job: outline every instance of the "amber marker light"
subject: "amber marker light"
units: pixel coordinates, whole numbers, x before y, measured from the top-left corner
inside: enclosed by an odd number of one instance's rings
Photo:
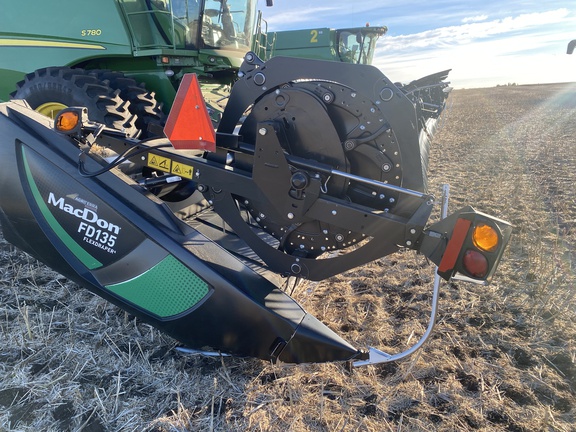
[[[472,237],[473,242],[476,247],[484,251],[488,252],[492,252],[498,248],[499,242],[499,235],[495,228],[487,224],[483,223],[480,223],[474,227]]]
[[[80,133],[86,122],[89,122],[87,108],[83,107],[69,107],[61,110],[55,118],[53,126],[54,130],[60,133],[72,136]]]
[[[59,131],[65,133],[72,131],[78,126],[79,120],[79,116],[77,112],[73,111],[64,111],[57,117],[55,127]]]

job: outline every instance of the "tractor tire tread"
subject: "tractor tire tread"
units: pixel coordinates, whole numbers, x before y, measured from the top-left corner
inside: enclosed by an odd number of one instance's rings
[[[130,111],[137,116],[136,125],[142,132],[142,137],[146,138],[150,137],[149,125],[153,125],[160,128],[164,127],[167,117],[162,109],[162,103],[158,102],[154,93],[147,90],[144,83],[139,83],[134,79],[121,72],[106,70],[94,70],[93,73],[102,81],[106,83],[112,88],[120,92],[120,97],[125,100],[130,102]]]
[[[25,99],[34,110],[45,102],[58,102],[66,106],[87,106],[90,120],[105,124],[109,127],[125,131],[129,136],[134,137],[138,136],[139,132],[136,126],[136,116],[130,112],[130,103],[122,99],[119,92],[114,90],[109,86],[84,70],[66,67],[49,67],[39,69],[26,75],[24,79],[16,84],[16,89],[11,95],[11,99]]]

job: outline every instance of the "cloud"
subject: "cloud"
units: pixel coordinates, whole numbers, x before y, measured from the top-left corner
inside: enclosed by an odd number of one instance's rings
[[[415,34],[385,37],[379,42],[373,64],[378,67],[393,81],[401,80],[405,82],[433,72],[452,68],[451,79],[454,87],[483,87],[510,82],[522,83],[563,82],[573,81],[576,77],[576,61],[565,53],[567,42],[573,38],[575,18],[565,19],[569,14],[565,8],[541,13],[526,14],[478,23],[469,23],[456,26],[444,27]]]
[[[273,8],[263,8],[263,15],[270,31],[277,31],[303,29],[318,27],[341,28],[363,26],[368,21],[375,25],[383,25],[380,19],[388,19],[388,10],[393,7],[396,12],[400,8],[405,8],[407,0],[387,2],[385,6],[364,0],[356,0],[352,8],[349,0],[333,0],[329,2],[313,2],[309,0],[286,0],[282,2],[277,0]],[[404,18],[409,19],[410,15]]]
[[[475,22],[479,22],[484,21],[489,18],[488,17],[487,15],[479,15],[471,17],[466,17],[462,19],[462,22],[464,23]]]
[[[319,16],[327,15],[338,11],[338,9],[333,6],[326,7],[311,7],[294,10],[292,9],[284,11],[266,18],[269,27],[277,30],[281,30],[285,27],[292,29],[298,28],[298,23],[306,23],[312,21]]]
[[[442,47],[448,45],[455,45],[468,44],[474,41],[502,35],[509,33],[557,24],[567,17],[570,13],[566,8],[540,13],[523,14],[516,17],[508,17],[491,21],[467,23],[457,26],[442,27],[414,34],[387,37],[386,43],[387,49],[399,49],[404,50],[410,48]]]

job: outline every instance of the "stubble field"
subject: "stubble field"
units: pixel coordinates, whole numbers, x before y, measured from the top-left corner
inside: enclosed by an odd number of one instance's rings
[[[347,364],[303,365],[274,365],[254,359],[208,358],[184,355],[175,350],[176,342],[74,284],[11,246],[0,237],[0,431],[389,431],[574,431],[576,422],[576,209],[576,83],[461,90],[452,92],[441,132],[434,139],[431,156],[431,191],[439,196],[443,182],[451,185],[450,211],[468,205],[514,223],[514,234],[492,285],[487,287],[458,282],[443,284],[437,326],[429,343],[411,358],[395,363],[351,369]],[[393,353],[412,345],[426,328],[434,269],[420,256],[407,252],[387,257],[319,283],[302,285],[295,295],[304,307],[356,346],[374,346]]]

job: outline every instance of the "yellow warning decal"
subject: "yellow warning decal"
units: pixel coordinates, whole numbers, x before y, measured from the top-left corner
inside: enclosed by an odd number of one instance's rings
[[[153,154],[149,153],[147,160],[147,166],[158,169],[163,171],[170,172],[171,170],[171,159]]]
[[[172,166],[171,173],[185,178],[192,179],[193,172],[193,168],[192,166],[173,161],[172,162]]]

